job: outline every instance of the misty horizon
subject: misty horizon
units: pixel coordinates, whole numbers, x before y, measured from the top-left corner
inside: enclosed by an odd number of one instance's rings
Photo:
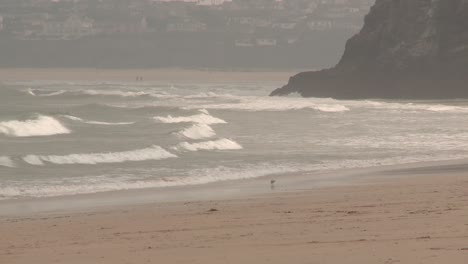
[[[468,0],[184,0],[0,0],[0,264],[231,264],[415,264],[467,264],[468,116]]]
[[[70,1],[53,1],[31,0],[21,3],[9,0],[0,2],[0,67],[40,67],[71,68],[75,67],[108,68],[166,68],[170,67],[227,69],[272,68],[284,69],[297,68],[319,69],[334,66],[342,55],[346,40],[362,28],[363,19],[373,2],[369,0],[325,1],[307,1],[303,0],[285,1],[215,1],[213,5],[204,5],[200,2],[134,0],[130,1],[96,1],[92,0]]]

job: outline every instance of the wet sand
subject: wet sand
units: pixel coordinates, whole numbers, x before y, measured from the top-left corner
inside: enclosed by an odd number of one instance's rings
[[[463,264],[468,263],[468,179],[467,165],[458,165],[404,168],[369,173],[350,184],[334,184],[317,188],[301,187],[281,188],[284,183],[280,177],[277,190],[227,198],[166,202],[107,207],[89,210],[37,213],[23,216],[5,215],[0,217],[0,263],[114,263],[293,263],[381,263],[385,264],[400,263],[440,263]]]

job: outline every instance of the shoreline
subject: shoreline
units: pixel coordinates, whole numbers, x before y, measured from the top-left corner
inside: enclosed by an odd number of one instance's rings
[[[309,177],[285,175],[279,181],[278,190],[248,195],[200,199],[189,201],[174,201],[141,203],[82,210],[62,211],[20,216],[0,216],[0,226],[3,238],[0,242],[0,259],[9,264],[36,263],[158,263],[202,263],[206,264],[225,263],[348,263],[415,263],[436,264],[446,262],[457,264],[466,262],[468,248],[466,231],[468,210],[466,190],[468,186],[467,160],[459,160],[399,166],[349,170],[319,188],[310,188],[303,182],[311,182]],[[346,177],[355,177],[349,184],[342,184]],[[286,188],[287,182],[286,177],[297,185]]]
[[[170,187],[161,187],[110,191],[104,192],[45,197],[34,197],[0,200],[0,217],[46,215],[58,213],[72,213],[92,211],[98,211],[122,207],[129,207],[150,204],[176,203],[197,201],[241,199],[277,193],[300,192],[332,187],[364,185],[385,182],[391,182],[402,177],[412,177],[443,172],[458,173],[468,170],[468,159],[420,162],[392,165],[387,165],[359,168],[347,168],[325,171],[314,171],[267,175],[250,179],[229,180],[197,185],[186,185]],[[271,190],[270,179],[276,180],[275,189]]]
[[[0,81],[5,82],[32,81],[105,81],[131,82],[135,82],[137,76],[143,77],[143,82],[200,82],[217,83],[242,82],[247,83],[252,82],[285,83],[291,77],[304,69],[281,70],[265,69],[226,70],[214,69],[186,69],[172,68],[138,69],[120,69],[76,68],[0,68]]]

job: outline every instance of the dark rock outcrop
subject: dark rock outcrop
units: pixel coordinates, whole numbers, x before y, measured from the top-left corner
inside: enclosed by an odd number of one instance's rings
[[[429,99],[468,98],[468,0],[377,0],[370,12],[365,19],[365,24],[360,33],[351,38],[346,44],[345,51],[339,63],[333,68],[315,72],[304,72],[290,78],[289,83],[285,86],[274,91],[271,95],[284,95],[296,92],[306,97],[330,97],[340,99],[384,98]]]

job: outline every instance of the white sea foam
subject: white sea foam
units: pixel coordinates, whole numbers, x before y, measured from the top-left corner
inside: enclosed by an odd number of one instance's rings
[[[36,94],[35,94],[33,89],[29,88],[26,90],[26,93],[30,94],[28,95],[36,96]]]
[[[111,96],[130,97],[136,97],[150,95],[149,93],[145,92],[128,91],[114,90],[84,90],[79,92],[86,95],[96,95]]]
[[[346,106],[336,102],[326,102],[320,99],[306,98],[276,97],[250,97],[244,96],[242,97],[237,97],[238,102],[232,102],[217,104],[209,104],[203,105],[203,108],[210,109],[225,109],[234,110],[257,111],[285,111],[289,110],[312,109],[324,112],[343,112],[351,110]],[[189,109],[198,107],[200,106],[194,105],[185,107]]]
[[[82,122],[85,121],[81,118],[69,115],[61,115],[64,117],[74,121],[78,121]]]
[[[57,120],[51,117],[39,115],[36,119],[21,121],[16,120],[0,122],[0,133],[4,134],[8,136],[20,137],[41,136],[47,136],[61,134],[68,134],[72,132]]]
[[[439,105],[413,105],[416,109],[427,110],[427,111],[438,112],[457,113],[468,113],[468,109],[467,107],[463,107],[446,105],[442,105],[438,104]]]
[[[136,123],[134,122],[109,122],[95,121],[85,120],[81,118],[73,116],[67,115],[61,115],[64,117],[71,120],[80,122],[88,124],[103,125],[111,125],[109,126],[116,125],[130,125]]]
[[[160,160],[170,158],[176,158],[177,156],[158,146],[152,146],[152,147],[143,149],[119,152],[99,153],[82,154],[58,155],[29,155],[23,158],[24,161],[32,165],[43,165],[45,162],[62,165],[81,164],[93,165],[103,163],[119,163],[131,161]]]
[[[236,98],[236,96],[229,94],[219,94],[212,92],[203,92],[205,93],[201,93],[192,95],[187,95],[183,97],[186,99],[191,99],[208,98],[228,98],[228,99],[232,98]]]
[[[212,141],[208,141],[195,143],[183,142],[172,148],[176,149],[174,150],[185,151],[189,151],[210,150],[238,150],[243,148],[241,145],[236,142],[232,140],[226,139],[218,139],[220,140]]]
[[[111,90],[95,90],[91,89],[85,90],[58,90],[54,91],[42,89],[34,89],[28,88],[25,92],[33,96],[38,96],[47,97],[56,96],[64,94],[81,95],[85,95],[100,96],[98,95],[107,96],[132,97],[146,96],[151,94],[141,91],[133,91]]]
[[[181,96],[173,94],[167,94],[169,93],[158,91],[160,92],[152,91],[138,91],[126,90],[128,91],[120,90],[82,90],[80,91],[73,91],[74,94],[80,94],[96,96],[108,96],[129,97],[133,97],[133,98],[145,96],[149,96],[157,98],[162,98],[166,99],[173,98],[177,98]]]
[[[413,111],[425,111],[434,112],[457,113],[468,113],[468,107],[456,106],[451,105],[435,104],[429,104],[407,103],[391,103],[385,102],[369,101],[365,101],[366,104],[378,109],[402,110]]]
[[[64,90],[60,90],[58,91],[52,92],[45,94],[41,94],[38,96],[42,96],[47,97],[60,95],[65,93],[68,92]]]
[[[116,174],[93,176],[83,176],[72,178],[63,178],[59,181],[41,180],[28,180],[28,184],[20,183],[10,183],[0,182],[0,199],[8,199],[20,197],[46,197],[92,193],[121,190],[152,188],[159,188],[190,185],[198,185],[216,182],[249,179],[272,175],[276,175],[288,173],[300,173],[316,171],[325,171],[341,169],[362,168],[368,168],[377,166],[403,164],[418,162],[439,160],[437,161],[465,158],[465,155],[456,155],[452,156],[427,154],[427,155],[408,157],[395,157],[383,159],[330,161],[316,164],[303,164],[299,163],[283,164],[278,164],[266,163],[246,165],[237,168],[221,166],[213,168],[195,169],[187,172],[180,176],[158,177],[158,175],[166,175],[171,174],[157,171],[148,170],[146,174],[142,173],[141,178],[132,174]],[[329,175],[321,176],[315,175],[319,185],[319,180],[328,181],[335,181]]]
[[[28,155],[24,157],[23,156],[23,160],[27,163],[33,165],[35,165],[39,166],[44,165],[43,161],[41,160],[40,156],[34,155]]]
[[[0,156],[0,166],[14,168],[12,167],[16,167],[14,162],[13,162],[11,158],[4,156]]]
[[[196,169],[188,172],[188,176],[180,177],[167,177],[162,180],[157,187],[168,187],[182,185],[198,185],[216,182],[250,179],[271,175],[303,171],[304,166],[301,166],[297,164],[286,164],[282,165],[267,163],[263,163],[259,164],[255,164],[247,165],[237,168],[222,166],[212,168]]]
[[[33,96],[39,96],[44,97],[55,96],[63,94],[67,92],[66,90],[51,91],[36,89],[28,88],[25,92]]]
[[[189,116],[172,117],[172,116],[163,117],[159,116],[153,118],[158,122],[167,123],[193,123],[209,125],[214,124],[224,124],[227,122],[223,120],[212,116],[203,112],[200,114]]]
[[[417,133],[394,134],[374,136],[358,134],[359,135],[336,138],[332,140],[327,140],[325,144],[328,146],[339,147],[364,147],[378,149],[393,149],[391,150],[403,149],[415,151],[418,150],[424,150],[430,153],[431,152],[454,151],[468,148],[468,132],[462,132],[449,134],[443,133],[425,133],[423,129],[421,132]],[[317,140],[318,143],[321,140]]]
[[[179,132],[179,134],[188,138],[193,139],[200,139],[212,137],[216,135],[215,131],[209,126],[205,124],[195,124]]]
[[[203,109],[199,109],[199,113],[200,112],[204,114],[209,115],[211,114],[207,111],[209,110]]]
[[[298,168],[304,168],[296,165],[278,165],[267,163],[261,164],[252,164],[237,168],[221,166],[213,168],[195,169],[188,172],[182,176],[158,177],[154,177],[154,175],[166,174],[159,171],[148,170],[146,174],[151,175],[151,178],[144,176],[145,179],[139,178],[132,175],[110,175],[88,176],[72,178],[64,178],[63,181],[50,181],[32,180],[28,182],[28,186],[23,185],[19,186],[12,184],[2,186],[0,181],[0,198],[5,197],[9,199],[17,197],[46,197],[92,193],[121,190],[172,187],[176,186],[199,185],[215,182],[248,179],[270,175],[298,171]]]

